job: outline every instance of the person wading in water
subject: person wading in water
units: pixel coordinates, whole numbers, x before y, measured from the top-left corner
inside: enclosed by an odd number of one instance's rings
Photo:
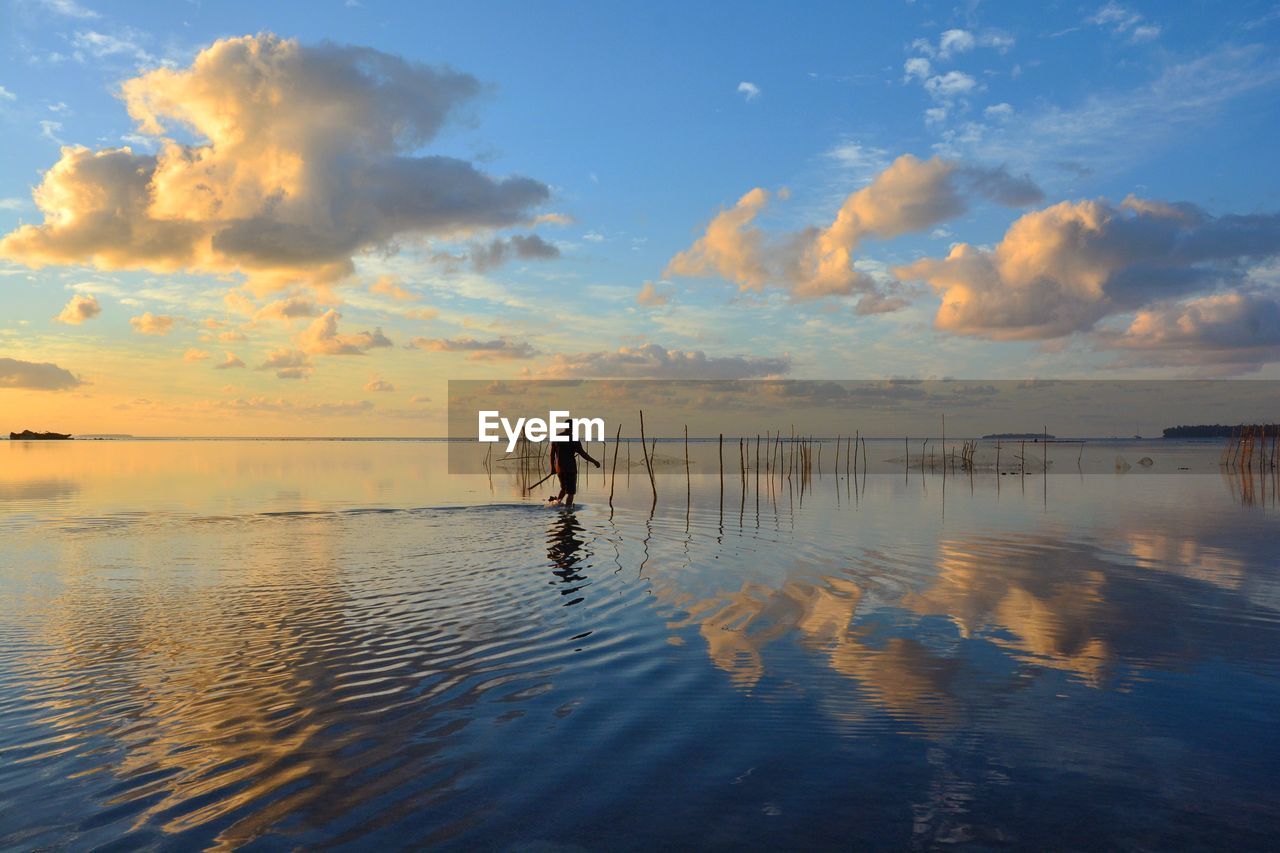
[[[580,455],[599,469],[601,464],[589,454],[577,439],[562,441],[551,441],[549,453],[552,472],[558,475],[560,486],[559,494],[548,498],[552,505],[572,506],[577,488],[577,466],[576,457]],[[557,434],[562,437],[567,437],[569,433],[568,429],[563,429]]]

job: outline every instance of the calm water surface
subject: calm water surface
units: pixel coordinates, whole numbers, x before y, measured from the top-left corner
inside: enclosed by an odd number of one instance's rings
[[[444,445],[418,442],[170,442],[0,443],[0,848],[453,847],[460,849],[956,849],[1273,848],[1280,825],[1280,541],[1274,479],[1244,481],[1217,473],[1216,448],[1151,443],[1121,451],[1156,463],[1121,474],[953,477],[877,474],[854,483],[830,470],[806,486],[728,479],[695,472],[688,508],[683,477],[660,477],[657,512],[640,468],[619,475],[614,513],[594,471],[574,512],[546,509],[523,497],[512,476],[448,477]]]

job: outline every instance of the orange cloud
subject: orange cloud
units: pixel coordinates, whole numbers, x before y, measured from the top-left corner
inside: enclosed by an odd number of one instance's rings
[[[398,277],[389,275],[383,275],[370,285],[370,292],[387,296],[398,301],[414,301],[419,297],[401,286]]]
[[[67,145],[33,194],[44,223],[23,225],[0,240],[0,257],[33,267],[76,263],[107,269],[138,268],[157,271],[242,272],[259,293],[298,283],[327,284],[352,273],[354,255],[384,245],[400,234],[452,234],[530,222],[550,192],[544,184],[526,177],[492,178],[465,161],[445,156],[413,156],[481,86],[473,77],[445,68],[431,68],[371,49],[328,44],[311,46],[265,34],[217,41],[199,53],[188,68],[158,68],[122,83],[121,96],[140,133],[153,137],[160,148],[154,156],[123,148],[96,150]],[[200,141],[186,145],[169,135],[177,127]]]
[[[341,316],[336,310],[330,309],[312,323],[298,338],[298,344],[304,353],[318,355],[360,355],[372,348],[391,347],[392,343],[382,332],[380,328],[372,332],[365,331],[355,334],[339,334],[337,324]]]
[[[130,318],[129,322],[137,334],[161,336],[168,334],[173,328],[175,321],[172,316],[164,315],[154,315],[150,312],[144,312],[142,315]]]
[[[1067,201],[1022,216],[1012,224],[992,251],[960,243],[943,259],[923,259],[893,270],[899,277],[926,281],[943,297],[934,325],[946,331],[995,339],[1047,339],[1091,330],[1102,318],[1193,293],[1242,284],[1247,262],[1280,253],[1280,214],[1213,217],[1191,205],[1173,205],[1130,198],[1117,207],[1104,200]]]
[[[54,319],[59,322],[72,325],[79,325],[87,320],[97,316],[101,313],[101,308],[95,297],[91,295],[74,295]]]
[[[871,184],[849,195],[828,228],[810,227],[799,232],[777,236],[767,235],[753,224],[770,200],[768,192],[759,187],[744,195],[733,208],[721,211],[708,225],[704,234],[687,250],[672,257],[665,274],[698,277],[718,276],[738,284],[740,290],[762,291],[769,284],[785,287],[794,299],[805,300],[837,295],[864,294],[875,303],[863,313],[876,313],[893,304],[874,277],[854,268],[854,250],[868,237],[886,239],[922,230],[966,211],[965,191],[1005,204],[1020,206],[1043,198],[1038,188],[1028,179],[1011,176],[1002,169],[985,169],[935,157],[926,161],[904,154],[877,175]]]

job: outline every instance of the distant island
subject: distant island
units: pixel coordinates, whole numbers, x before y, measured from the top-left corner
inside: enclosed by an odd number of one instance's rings
[[[1266,436],[1273,437],[1280,435],[1280,425],[1242,424],[1230,425],[1215,424],[1211,425],[1182,425],[1163,429],[1163,438],[1228,438],[1245,430],[1264,431]]]
[[[40,433],[29,430],[25,430],[21,432],[10,432],[9,436],[11,440],[71,440],[71,435],[52,432],[46,432]]]
[[[981,436],[985,440],[991,440],[995,439],[1006,440],[1035,440],[1046,439],[1051,440],[1056,438],[1054,434],[1038,433],[999,433]]]

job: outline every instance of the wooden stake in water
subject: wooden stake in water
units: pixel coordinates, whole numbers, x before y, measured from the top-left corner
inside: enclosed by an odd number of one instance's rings
[[[654,476],[653,465],[646,441],[645,432],[643,410],[640,410],[640,421],[642,444],[642,450],[644,450],[646,467],[650,480],[653,498],[653,507],[656,507],[657,497],[656,484]],[[656,439],[654,447],[656,452]]]
[[[688,441],[688,430],[687,423],[684,427],[684,447],[686,474],[687,496],[687,509],[691,502],[691,486],[690,467]]]
[[[618,453],[620,437],[621,425],[619,424],[615,438],[615,443],[613,455],[612,470],[610,481],[609,505],[611,510],[613,509],[613,501],[616,484],[616,467],[618,459]]]

